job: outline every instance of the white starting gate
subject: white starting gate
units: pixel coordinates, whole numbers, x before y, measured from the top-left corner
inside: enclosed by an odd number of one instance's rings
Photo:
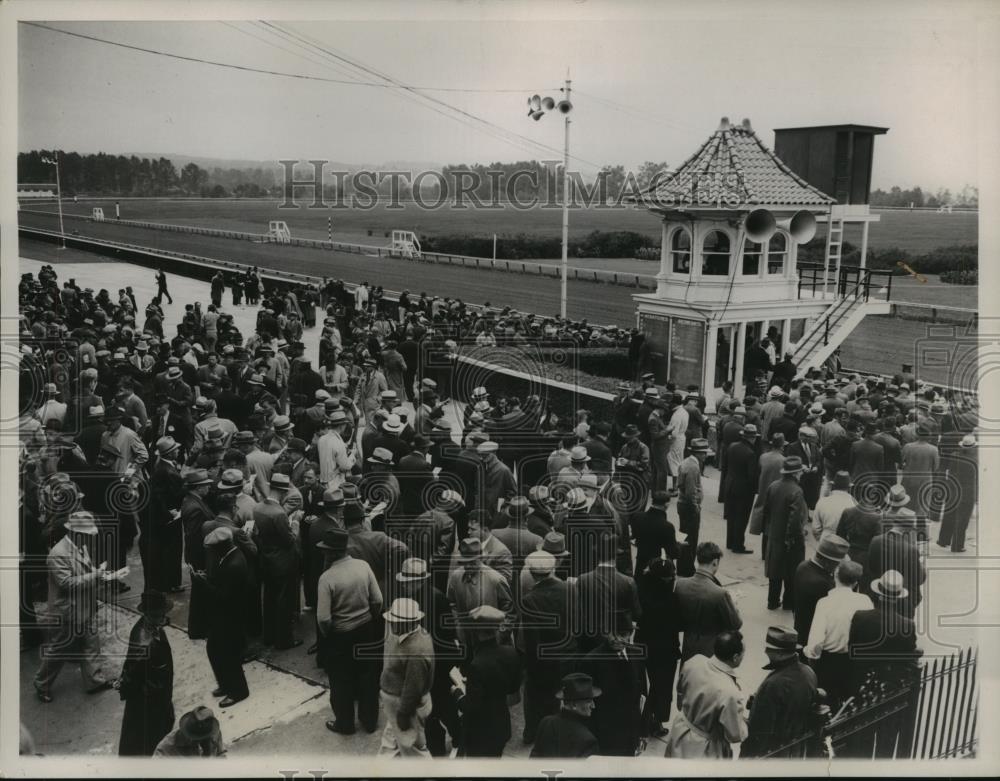
[[[276,243],[287,244],[291,243],[291,236],[290,231],[287,225],[284,221],[269,221],[268,240]]]
[[[92,217],[93,221],[104,221],[105,219],[103,208],[99,207],[92,207]]]
[[[391,254],[398,254],[403,257],[408,258],[420,258],[421,254],[420,244],[415,233],[411,231],[393,230],[392,233]]]

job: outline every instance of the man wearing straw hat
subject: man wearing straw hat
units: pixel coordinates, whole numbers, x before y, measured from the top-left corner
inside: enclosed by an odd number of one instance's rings
[[[808,508],[798,480],[804,468],[801,458],[793,456],[784,458],[780,479],[768,487],[763,504],[763,521],[767,536],[767,546],[765,554],[765,574],[769,581],[767,608],[774,611],[780,607],[786,610],[794,610],[794,575],[796,567],[804,558],[804,529],[808,521]]]
[[[112,688],[112,680],[101,674],[101,643],[96,620],[98,583],[106,583],[124,577],[124,573],[107,572],[107,562],[95,566],[91,560],[89,549],[99,531],[91,512],[73,512],[65,523],[65,536],[53,546],[46,560],[48,575],[48,612],[54,622],[49,640],[42,648],[42,663],[34,679],[34,686],[38,699],[44,703],[52,702],[51,687],[66,661],[78,662],[87,693],[94,693]]]
[[[913,671],[922,652],[916,648],[917,637],[915,623],[902,612],[901,608],[909,593],[905,585],[904,576],[896,570],[888,570],[870,584],[876,607],[870,610],[861,610],[855,613],[851,622],[848,650],[854,666],[853,684],[855,690],[863,684],[868,673],[873,672],[879,680],[889,685],[905,677]]]
[[[867,572],[872,579],[880,577],[887,571],[892,570],[901,573],[909,596],[900,598],[897,607],[900,613],[912,618],[922,598],[921,586],[926,579],[926,573],[917,544],[918,529],[913,511],[908,509],[911,499],[902,485],[896,484],[890,489],[888,497],[889,508],[883,518],[883,532],[872,539],[868,552]]]
[[[588,725],[591,714],[595,706],[594,700],[602,694],[601,689],[594,686],[590,676],[582,673],[572,673],[562,678],[560,690],[554,694],[561,704],[558,713],[547,716],[539,723],[534,745],[530,754],[531,758],[585,758],[597,753],[599,749],[597,740]]]
[[[796,739],[811,722],[818,702],[818,688],[816,672],[798,659],[796,632],[782,627],[772,626],[767,629],[765,652],[770,662],[762,668],[770,671],[751,699],[747,726],[748,734],[741,746],[740,757],[760,757],[778,749]]]
[[[435,675],[435,657],[432,639],[421,623],[425,615],[416,601],[409,598],[397,598],[383,615],[388,629],[384,649],[384,665],[380,679],[381,699],[386,716],[386,723],[382,736],[379,754],[411,758],[415,757],[430,758],[425,735],[425,724],[432,711],[431,690]]]

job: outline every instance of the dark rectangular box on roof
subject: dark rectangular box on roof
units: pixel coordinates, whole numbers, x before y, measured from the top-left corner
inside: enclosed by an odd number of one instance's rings
[[[851,124],[776,129],[774,150],[776,155],[794,172],[816,188],[836,199],[838,204],[868,204],[870,188],[875,136],[887,133],[889,128]]]

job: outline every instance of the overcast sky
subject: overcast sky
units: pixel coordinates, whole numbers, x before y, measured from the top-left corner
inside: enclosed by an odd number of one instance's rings
[[[975,136],[975,52],[967,20],[868,16],[850,19],[830,3],[829,19],[795,20],[790,13],[707,20],[690,12],[647,21],[511,22],[280,22],[281,27],[410,85],[514,92],[427,92],[436,99],[557,150],[562,149],[562,123],[556,114],[535,122],[526,117],[526,99],[532,91],[555,97],[569,67],[575,92],[571,144],[576,168],[590,175],[593,164],[620,163],[634,167],[646,159],[680,164],[716,128],[720,117],[748,118],[769,147],[776,127],[853,122],[890,127],[890,133],[877,139],[872,186],[958,187],[977,182]],[[352,163],[400,160],[443,163],[504,161],[547,156],[523,139],[512,144],[454,118],[454,112],[387,89],[288,79],[180,61],[96,43],[22,25],[19,32],[19,149],[52,148],[84,152],[157,152],[239,159],[321,158]],[[53,27],[186,56],[336,79],[360,78],[314,49],[304,49],[253,22],[58,22]]]

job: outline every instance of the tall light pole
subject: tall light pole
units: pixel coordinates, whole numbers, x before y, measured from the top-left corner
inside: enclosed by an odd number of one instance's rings
[[[569,178],[568,174],[569,158],[570,116],[572,105],[570,101],[571,82],[568,77],[562,89],[563,97],[558,103],[550,97],[541,98],[538,94],[528,99],[529,116],[537,121],[549,110],[556,108],[564,115],[565,128],[564,133],[563,200],[562,221],[561,293],[560,298],[560,318],[567,319],[568,241],[569,213]]]
[[[61,198],[61,190],[59,168],[59,154],[56,150],[54,159],[42,158],[43,163],[54,165],[56,173],[57,197],[59,217],[60,231],[62,241],[60,249],[66,250],[66,242],[63,221],[63,214]]]

